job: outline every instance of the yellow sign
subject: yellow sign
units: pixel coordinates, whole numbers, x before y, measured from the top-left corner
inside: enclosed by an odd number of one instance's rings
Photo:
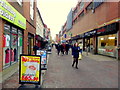
[[[41,69],[40,71],[41,65],[41,60],[40,56],[36,56],[32,55],[34,56],[21,55],[20,66],[20,83],[38,83],[39,85],[40,81],[40,78],[41,74],[40,76],[41,72],[40,73]]]

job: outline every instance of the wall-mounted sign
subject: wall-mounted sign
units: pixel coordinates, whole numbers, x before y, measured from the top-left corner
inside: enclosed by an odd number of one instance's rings
[[[23,29],[26,29],[26,19],[14,8],[5,0],[0,0],[0,17],[8,21],[9,22],[10,22]]]
[[[117,32],[118,28],[118,23],[112,23],[112,24],[102,27],[98,29],[97,30],[97,35],[102,35],[109,34],[113,34]]]
[[[84,32],[84,37],[88,37],[96,35],[96,29],[85,33]]]
[[[40,78],[41,74],[41,56],[37,56],[33,55],[30,56],[26,55],[20,55],[20,63],[19,78],[19,83],[22,84],[28,83],[35,84],[40,84],[40,82],[41,76]]]

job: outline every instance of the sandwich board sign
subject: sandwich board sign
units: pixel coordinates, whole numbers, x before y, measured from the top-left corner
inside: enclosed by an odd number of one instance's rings
[[[37,55],[20,55],[20,62],[19,66],[20,64],[19,68],[20,66],[19,73],[19,83],[22,84],[38,84],[39,85],[40,84],[41,76],[41,56]]]

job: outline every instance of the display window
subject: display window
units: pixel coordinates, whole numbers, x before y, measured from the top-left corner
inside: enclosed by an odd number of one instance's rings
[[[22,31],[20,30],[18,30],[18,61],[20,57],[19,58],[20,54],[22,54],[22,52],[23,40]]]
[[[17,62],[17,56],[18,58],[17,53],[17,47],[18,39],[17,28],[12,27],[11,40],[11,61],[13,64],[16,60]]]
[[[99,36],[98,39],[98,53],[101,54],[110,56],[115,57],[116,57],[116,53],[117,41],[117,34],[111,34],[113,35],[109,35]]]
[[[9,25],[5,25],[4,27],[3,40],[3,66],[5,67],[10,65],[10,62],[11,58],[10,60],[11,56],[10,58],[11,53],[10,46],[10,39],[11,41],[10,36],[10,26]]]
[[[90,52],[94,51],[93,50],[93,38],[90,38]]]
[[[18,34],[18,32],[17,28],[11,26],[7,24],[4,25],[3,41],[3,69],[10,66],[11,65],[17,62],[18,60],[19,55],[22,54],[22,49],[21,51],[22,47],[22,42],[21,44],[22,38],[22,33],[20,37]],[[20,42],[19,44],[18,46],[18,42]]]

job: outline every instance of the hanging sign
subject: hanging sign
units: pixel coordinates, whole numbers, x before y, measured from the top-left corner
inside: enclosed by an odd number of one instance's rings
[[[40,82],[41,76],[40,78],[41,74],[41,56],[31,55],[20,55],[20,63],[19,78],[19,83],[22,84],[29,83],[36,84],[40,84]]]

